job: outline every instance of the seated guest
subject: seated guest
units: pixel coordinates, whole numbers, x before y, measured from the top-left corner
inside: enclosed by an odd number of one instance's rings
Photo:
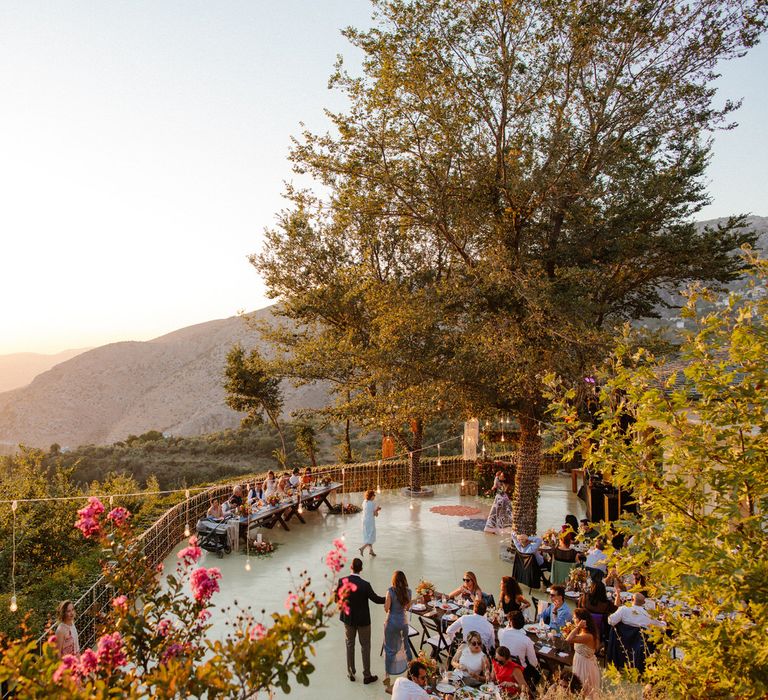
[[[513,691],[525,691],[527,687],[523,672],[522,666],[512,660],[510,652],[505,646],[501,645],[495,651],[492,666],[492,679],[501,689],[509,689]]]
[[[431,697],[425,689],[428,673],[426,665],[418,660],[413,660],[408,664],[406,677],[397,678],[392,687],[392,700],[427,700]]]
[[[567,525],[563,525],[561,529],[561,533],[559,539],[560,543],[566,548],[570,548],[576,539],[576,532]]]
[[[570,608],[565,603],[565,588],[561,585],[554,585],[549,588],[551,602],[540,616],[540,620],[551,628],[559,631],[562,626],[573,618]]]
[[[572,538],[568,536],[573,534],[571,533],[562,533],[559,539],[557,548],[554,550],[553,555],[554,559],[562,562],[575,563],[578,558],[577,552],[571,548]]]
[[[503,576],[501,580],[500,600],[500,604],[505,615],[509,615],[511,612],[524,609],[531,605],[525,598],[518,583],[514,577],[510,576]]]
[[[460,617],[447,628],[446,633],[451,636],[455,635],[458,631],[462,631],[465,640],[467,640],[470,633],[475,633],[479,634],[482,642],[485,646],[486,650],[490,650],[494,645],[495,632],[493,624],[485,617],[487,607],[483,599],[477,599],[474,604],[473,613],[464,615]]]
[[[475,687],[487,682],[490,676],[490,665],[487,657],[483,650],[483,643],[478,632],[473,631],[466,635],[466,643],[461,645],[452,660],[452,667],[463,672],[463,681],[468,685]]]
[[[584,565],[593,581],[600,580],[607,575],[607,563],[608,559],[604,552],[605,542],[599,537],[595,542],[594,546],[588,553]]]
[[[633,627],[646,628],[650,626],[665,626],[664,622],[651,617],[645,607],[645,596],[641,593],[635,593],[633,597],[633,604],[629,606],[622,605],[621,598],[621,593],[617,587],[616,591],[615,602],[617,610],[608,616],[608,624],[616,626],[619,622]]]
[[[544,558],[539,549],[543,543],[542,538],[535,536],[530,536],[524,533],[517,534],[513,533],[512,540],[517,550],[523,554],[534,554],[536,560],[541,568],[544,564]]]
[[[290,476],[289,472],[284,472],[280,477],[277,483],[277,493],[280,495],[287,495],[290,485]]]
[[[314,479],[312,473],[311,467],[307,467],[304,471],[302,478],[302,486],[305,488],[309,488],[313,483]]]
[[[482,597],[482,591],[479,585],[475,574],[471,571],[465,571],[463,578],[463,582],[461,586],[450,593],[448,597],[455,599],[463,599],[474,600]]]
[[[498,641],[500,646],[508,649],[511,655],[517,659],[523,667],[538,668],[538,660],[536,655],[534,643],[528,635],[524,632],[525,620],[521,611],[514,611],[507,616],[508,623],[507,627],[500,629],[498,633]]]
[[[301,479],[300,472],[298,468],[294,468],[290,477],[289,478],[289,483],[291,487],[295,489],[301,483]]]
[[[249,503],[262,499],[262,492],[260,486],[258,482],[253,482],[250,486],[247,497]]]
[[[207,517],[215,519],[223,519],[224,515],[220,502],[218,497],[212,497],[210,500],[210,505],[207,511]]]
[[[615,611],[616,607],[608,598],[605,585],[601,580],[593,579],[590,589],[579,597],[578,607],[586,609],[590,613],[607,615]]]
[[[277,494],[277,482],[274,470],[269,470],[267,477],[262,484],[262,488],[263,498],[266,499],[273,495]]]
[[[592,523],[588,519],[584,518],[580,520],[579,533],[579,539],[582,541],[586,541],[594,539],[599,534],[597,530],[593,527]]]
[[[243,491],[242,486],[238,485],[234,487],[233,492],[229,499],[229,502],[232,507],[240,507],[243,503]]]

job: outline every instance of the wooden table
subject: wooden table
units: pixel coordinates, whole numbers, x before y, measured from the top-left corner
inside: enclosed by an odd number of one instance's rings
[[[299,511],[299,505],[311,511],[317,510],[324,502],[330,511],[331,506],[328,500],[328,496],[337,489],[341,487],[341,483],[332,483],[328,485],[315,487],[309,490],[303,490],[300,496],[293,496],[290,501],[285,501],[273,506],[260,509],[248,515],[240,516],[239,521],[241,530],[249,530],[254,527],[262,527],[271,529],[277,525],[289,532],[288,521],[295,517],[302,523],[306,522]]]

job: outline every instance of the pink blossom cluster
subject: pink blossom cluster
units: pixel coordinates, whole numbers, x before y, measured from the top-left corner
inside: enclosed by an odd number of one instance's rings
[[[221,571],[217,568],[206,569],[202,567],[194,570],[190,578],[193,596],[198,603],[204,603],[208,601],[214,593],[220,590],[218,581],[221,577]]]
[[[157,636],[165,638],[173,629],[173,622],[166,618],[160,620],[157,627]]]
[[[177,556],[184,566],[189,566],[197,562],[200,558],[202,554],[202,550],[197,544],[197,538],[194,536],[189,539],[189,546],[188,546],[177,553]]]
[[[185,650],[184,645],[177,643],[172,643],[163,651],[160,657],[160,661],[165,664],[169,661],[175,658],[182,656]]]
[[[299,602],[298,595],[290,591],[284,603],[286,610],[291,611],[299,611]]]
[[[343,567],[347,560],[345,553],[347,550],[346,546],[342,540],[337,538],[333,542],[333,549],[329,551],[326,557],[326,564],[334,573],[338,573]]]
[[[257,641],[264,638],[266,635],[267,631],[264,625],[260,623],[256,623],[249,630],[248,634],[250,641]]]
[[[80,529],[84,536],[89,539],[100,536],[101,528],[99,520],[99,516],[103,513],[105,509],[102,503],[97,497],[89,497],[87,506],[77,511],[79,517],[74,526]]]
[[[120,595],[112,600],[112,605],[115,610],[119,613],[124,615],[128,609],[128,598],[124,595]]]
[[[348,603],[348,598],[349,594],[357,590],[357,585],[347,578],[343,578],[337,590],[337,597],[340,609],[345,614],[349,614],[350,611]]]
[[[123,528],[127,526],[131,515],[130,511],[121,506],[117,506],[108,513],[107,518],[109,520],[118,528]]]
[[[65,655],[52,677],[54,682],[60,683],[65,674],[69,673],[78,681],[87,676],[95,673],[100,669],[111,672],[127,663],[122,637],[118,631],[111,634],[104,635],[99,639],[95,653],[92,649],[85,649],[80,656],[70,655]]]
[[[98,641],[96,654],[99,666],[111,670],[126,664],[127,660],[123,644],[123,640],[120,632],[113,632],[115,633],[103,635]]]

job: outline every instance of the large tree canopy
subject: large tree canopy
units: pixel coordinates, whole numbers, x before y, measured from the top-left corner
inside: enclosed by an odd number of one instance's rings
[[[717,62],[738,56],[756,42],[765,22],[765,2],[662,1],[640,3],[482,0],[375,1],[376,23],[367,33],[349,29],[344,34],[364,52],[363,75],[350,76],[340,63],[331,81],[349,97],[349,110],[331,115],[336,133],[321,135],[304,132],[291,153],[297,172],[310,175],[319,185],[317,193],[288,187],[291,205],[254,261],[285,316],[302,325],[305,331],[279,331],[273,336],[293,358],[293,375],[312,380],[332,373],[374,423],[398,406],[398,419],[424,417],[435,411],[482,412],[500,409],[514,413],[522,429],[514,509],[515,527],[535,530],[540,443],[537,424],[542,418],[541,375],[549,370],[576,377],[604,353],[607,335],[617,321],[653,314],[662,290],[695,279],[726,281],[738,274],[740,262],[728,253],[748,239],[738,218],[717,229],[698,230],[691,219],[708,201],[704,186],[710,130],[725,126],[735,104],[715,106],[712,82]]]

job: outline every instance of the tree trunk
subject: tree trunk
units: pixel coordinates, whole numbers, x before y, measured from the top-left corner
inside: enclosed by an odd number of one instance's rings
[[[537,422],[528,416],[516,415],[520,425],[520,440],[516,459],[515,486],[512,505],[513,531],[517,533],[536,534],[537,526],[537,511],[539,492],[539,480],[541,460],[541,440]]]
[[[421,490],[420,466],[421,449],[423,442],[423,421],[419,418],[411,421],[411,425],[413,436],[412,446],[409,458],[409,465],[410,487],[412,491],[417,492]]]
[[[345,429],[343,447],[343,462],[348,463],[352,463],[352,453],[350,431],[350,420],[348,417],[345,421]]]

